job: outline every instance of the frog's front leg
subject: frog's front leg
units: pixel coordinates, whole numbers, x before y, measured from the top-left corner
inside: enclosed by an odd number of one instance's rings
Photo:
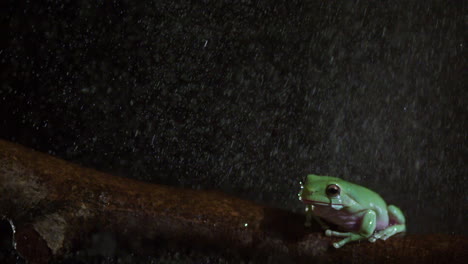
[[[306,220],[304,224],[306,227],[310,227],[311,225],[311,220],[313,216],[312,210],[313,210],[311,205],[306,205],[305,212],[306,210]]]
[[[356,241],[368,238],[374,233],[376,226],[376,218],[377,220],[376,213],[372,210],[367,210],[363,216],[362,223],[360,229],[357,233],[349,232],[339,232],[330,230],[326,230],[325,234],[328,236],[347,237],[339,242],[332,243],[335,248],[339,248],[349,242]]]
[[[312,218],[316,220],[315,221],[319,223],[322,229],[325,230],[329,229],[329,226],[325,223],[318,217],[313,213],[314,207],[314,205],[307,205],[306,208],[306,218],[305,225],[306,227],[310,227]]]
[[[369,239],[370,242],[374,242],[378,239],[385,240],[394,235],[398,233],[405,232],[406,230],[406,221],[404,216],[401,210],[397,207],[393,205],[388,205],[387,210],[389,214],[389,219],[390,225],[385,229],[377,232],[370,238]]]

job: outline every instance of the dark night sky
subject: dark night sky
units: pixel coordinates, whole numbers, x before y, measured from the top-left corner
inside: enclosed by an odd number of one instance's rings
[[[318,1],[300,1],[217,1],[150,3],[136,4],[132,1],[23,1],[3,1],[1,10],[0,89],[0,138],[13,141],[89,167],[150,182],[201,189],[217,189],[265,204],[297,211],[303,207],[297,199],[299,183],[307,173],[332,175],[371,187],[389,202],[400,206],[407,216],[411,233],[466,233],[467,115],[465,25],[466,1]]]

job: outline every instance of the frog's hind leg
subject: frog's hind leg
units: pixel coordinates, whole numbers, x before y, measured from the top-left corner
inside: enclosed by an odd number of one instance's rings
[[[369,240],[370,242],[374,242],[378,239],[385,240],[394,235],[398,233],[405,232],[406,230],[406,221],[404,216],[401,210],[397,207],[393,205],[389,205],[387,208],[389,215],[389,225],[386,229],[376,232]]]
[[[368,210],[364,215],[359,232],[355,233],[349,232],[350,233],[345,233],[328,230],[324,233],[328,236],[332,236],[345,237],[344,239],[338,242],[333,243],[334,248],[339,248],[349,242],[356,241],[369,238],[373,234],[376,227],[376,214],[373,210]]]

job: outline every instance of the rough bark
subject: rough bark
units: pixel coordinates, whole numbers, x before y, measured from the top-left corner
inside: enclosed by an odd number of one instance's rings
[[[317,226],[310,228],[303,228],[304,215],[262,206],[215,191],[198,191],[146,183],[107,174],[73,164],[0,139],[0,215],[9,220],[14,230],[15,247],[20,255],[31,262],[40,263],[59,258],[76,249],[94,232],[110,231],[128,239],[141,238],[156,240],[167,240],[189,245],[194,244],[217,248],[231,248],[247,254],[288,256],[298,262],[339,262],[356,261],[370,263],[393,263],[397,262],[420,263],[462,262],[466,257],[467,236],[435,234],[394,237],[386,241],[354,243],[336,250],[330,246],[333,239],[324,236]]]

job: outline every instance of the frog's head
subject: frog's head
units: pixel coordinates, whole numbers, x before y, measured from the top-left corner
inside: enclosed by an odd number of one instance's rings
[[[327,206],[337,210],[350,206],[356,202],[347,194],[347,182],[344,181],[338,178],[326,176],[320,176],[311,174],[307,176],[305,183],[301,186],[301,190],[299,194],[299,198],[303,203],[318,206]]]

